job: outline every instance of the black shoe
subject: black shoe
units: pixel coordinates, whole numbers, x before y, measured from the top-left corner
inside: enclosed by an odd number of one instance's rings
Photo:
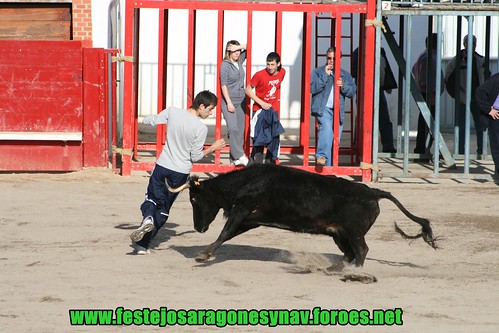
[[[416,158],[412,160],[414,161],[412,162],[417,163],[428,163],[430,162],[430,158]]]
[[[492,177],[493,180],[495,184],[499,186],[499,176],[498,174],[494,174]]]
[[[248,165],[255,164],[263,164],[264,158],[264,157],[263,153],[257,153],[252,157],[250,159]]]
[[[390,147],[388,148],[383,148],[382,152],[385,153],[397,153],[397,151],[394,147]]]

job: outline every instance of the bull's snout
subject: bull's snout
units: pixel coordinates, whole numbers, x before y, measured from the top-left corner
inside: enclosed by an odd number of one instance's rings
[[[195,226],[195,230],[200,233],[204,233],[208,230],[209,226]]]

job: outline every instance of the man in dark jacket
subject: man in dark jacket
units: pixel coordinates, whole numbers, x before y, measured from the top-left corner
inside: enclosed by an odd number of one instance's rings
[[[483,82],[484,83],[477,88],[475,96],[476,97],[476,101],[480,109],[480,122],[483,128],[488,128],[491,152],[495,167],[493,178],[496,185],[499,185],[499,72]]]
[[[472,65],[471,78],[467,78],[467,64],[468,42],[468,34],[463,39],[464,49],[460,50],[456,56],[450,60],[446,68],[446,72],[445,76],[446,86],[449,95],[458,101],[458,109],[456,122],[459,128],[458,154],[464,154],[465,138],[466,93],[467,81],[471,79],[471,94],[470,111],[475,125],[477,140],[477,155],[483,155],[483,133],[484,129],[481,128],[479,118],[479,108],[476,103],[475,96],[476,88],[484,82],[484,78],[491,73],[485,65],[485,58],[475,51],[477,42],[476,36],[472,36]]]
[[[435,98],[437,89],[436,86],[436,78],[437,74],[436,70],[437,56],[437,34],[433,33],[425,38],[425,45],[426,49],[421,53],[412,68],[412,72],[415,78],[416,84],[418,89],[421,93],[428,106],[431,115],[434,120],[435,116]],[[418,130],[416,140],[416,146],[414,150],[415,153],[423,154],[428,153],[433,142],[433,137],[430,138],[428,147],[426,147],[426,140],[429,133],[429,129],[424,118],[422,113],[419,113],[418,124]],[[444,91],[444,80],[442,80],[439,92],[441,95]],[[429,161],[429,159],[421,158],[420,161]],[[428,78],[428,73],[429,71],[430,77]],[[443,76],[443,72],[441,72],[441,76]]]

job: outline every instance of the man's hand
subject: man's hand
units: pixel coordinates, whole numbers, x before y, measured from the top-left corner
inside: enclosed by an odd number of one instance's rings
[[[225,148],[226,144],[227,143],[223,140],[225,139],[220,139],[216,141],[212,144],[213,151],[217,150],[221,150],[221,149]]]
[[[203,150],[203,155],[206,156],[216,150],[220,150],[224,148],[225,148],[226,144],[224,140],[225,139],[220,139],[216,141],[211,145],[211,146]]]
[[[493,108],[492,107],[489,113],[490,116],[495,120],[499,119],[499,110],[496,110]]]
[[[333,74],[333,70],[334,70],[333,66],[326,66],[325,69],[326,74],[329,76],[331,76]]]
[[[341,88],[343,86],[343,82],[341,78],[341,76],[337,81],[337,83],[336,81],[337,86]]]
[[[268,110],[272,107],[272,104],[264,102],[260,105],[263,108],[261,109]]]

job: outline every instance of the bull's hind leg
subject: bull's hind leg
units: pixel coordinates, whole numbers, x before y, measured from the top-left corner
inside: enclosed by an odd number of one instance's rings
[[[363,235],[359,235],[351,237],[349,242],[355,256],[355,266],[360,267],[358,266],[363,266],[366,257],[369,250],[369,249],[365,241],[365,239]]]
[[[355,258],[355,266],[363,266],[366,257],[369,249],[365,241],[365,236],[373,224],[379,214],[379,206],[377,201],[365,201],[363,202],[351,202],[348,204],[343,206],[339,215],[343,223],[342,235],[348,239],[349,246],[351,248]]]
[[[343,257],[343,261],[350,263],[351,262],[355,259],[355,255],[352,249],[348,240],[340,234],[338,233],[333,233],[332,236],[334,240],[334,241],[340,250],[344,255]]]

